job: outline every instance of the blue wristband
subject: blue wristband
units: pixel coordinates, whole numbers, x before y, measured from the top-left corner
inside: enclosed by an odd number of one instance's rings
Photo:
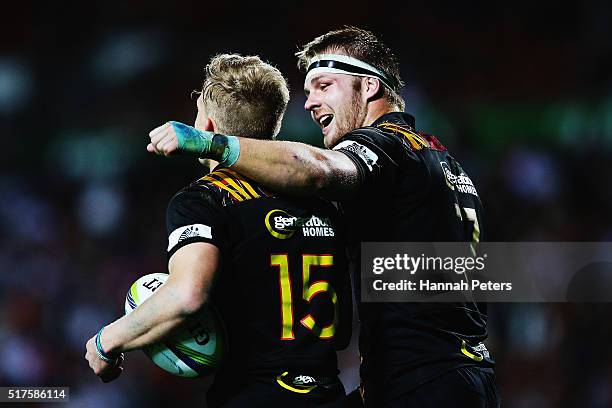
[[[201,156],[206,156],[210,149],[213,136],[216,135],[212,132],[202,131],[198,130],[191,126],[186,125],[182,123],[174,121],[168,122],[172,125],[177,137],[178,147],[178,151],[188,153],[192,153]]]
[[[207,131],[201,131],[192,127],[176,121],[170,121],[177,136],[178,147],[178,151],[188,153],[194,154],[201,158],[208,158],[219,162],[220,167],[230,167],[237,162],[240,154],[240,147],[239,138],[234,136],[228,136]]]
[[[221,155],[218,166],[228,168],[234,165],[238,161],[240,153],[240,147],[239,138],[234,136],[215,135],[213,139],[213,145],[217,142],[218,136],[225,138],[223,152]]]
[[[116,364],[118,357],[113,357],[108,354],[104,351],[102,347],[100,338],[103,331],[105,327],[102,327],[95,337],[95,340],[96,352],[99,358],[106,362],[110,364]]]

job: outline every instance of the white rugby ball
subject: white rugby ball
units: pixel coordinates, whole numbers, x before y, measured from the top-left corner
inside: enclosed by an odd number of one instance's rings
[[[190,319],[187,325],[165,341],[146,347],[143,352],[159,367],[176,376],[193,378],[212,374],[219,365],[225,351],[225,331],[219,315],[209,303],[203,307],[201,311]],[[141,277],[133,283],[126,297],[125,304],[125,311],[126,315],[130,313],[152,295],[161,286],[165,283],[170,274],[164,273],[153,273]]]

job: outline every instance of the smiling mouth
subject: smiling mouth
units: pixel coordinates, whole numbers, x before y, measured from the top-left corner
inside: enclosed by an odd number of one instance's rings
[[[319,122],[323,130],[330,125],[333,119],[333,115],[329,114],[327,115],[323,115],[319,120]]]

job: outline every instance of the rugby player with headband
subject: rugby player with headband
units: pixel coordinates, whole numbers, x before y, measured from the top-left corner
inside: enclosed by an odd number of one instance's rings
[[[398,62],[392,51],[370,32],[354,27],[347,27],[318,36],[297,53],[299,65],[306,73],[304,88],[307,97],[305,108],[321,128],[326,150],[295,142],[271,142],[195,131],[186,125],[170,122],[153,130],[147,148],[150,152],[165,155],[181,152],[214,159],[274,191],[305,196],[321,196],[340,201],[349,230],[351,258],[360,260],[360,242],[470,242],[482,240],[485,233],[482,204],[476,190],[460,191],[447,183],[445,176],[449,171],[456,177],[468,177],[459,163],[435,137],[416,131],[414,117],[404,112],[405,103],[398,93],[402,85]],[[364,302],[359,301],[362,397],[366,407],[499,407],[500,399],[495,382],[494,363],[484,343],[487,336],[487,305],[467,301],[454,303]],[[361,299],[360,270],[356,267],[354,279],[357,299]]]
[[[305,80],[306,83],[315,75],[322,72],[340,74],[344,74],[357,76],[377,78],[387,87],[392,91],[396,91],[397,85],[396,81],[389,77],[383,72],[375,67],[363,61],[345,55],[337,54],[321,54],[312,59],[308,67]]]

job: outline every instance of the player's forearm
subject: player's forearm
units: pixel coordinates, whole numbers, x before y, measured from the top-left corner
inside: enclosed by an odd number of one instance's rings
[[[105,341],[110,338],[110,350],[107,351],[112,354],[120,352],[125,352],[140,349],[159,342],[170,336],[170,334],[184,323],[187,318],[178,316],[176,317],[170,317],[166,320],[149,327],[135,334],[134,330],[143,328],[139,326],[130,325],[125,328],[118,328],[115,332],[113,325],[107,326],[102,334],[101,343],[105,349],[109,347]],[[113,347],[113,340],[117,342]]]
[[[258,182],[271,190],[288,194],[304,196],[320,196],[330,199],[340,199],[348,197],[356,190],[358,181],[356,170],[348,158],[341,153],[317,148],[302,143],[283,141],[264,141],[245,138],[240,138],[240,155],[237,162],[231,168]]]
[[[240,155],[236,164],[231,168],[275,191],[303,195],[316,195],[323,172],[320,160],[308,145],[292,142],[255,141],[247,138],[240,138]]]
[[[195,155],[217,161],[221,167],[229,167],[240,172],[274,191],[289,194],[307,196],[321,196],[333,200],[349,198],[359,189],[360,180],[357,168],[351,160],[342,153],[331,150],[319,149],[302,143],[292,142],[265,141],[233,136],[227,136],[207,131],[202,131],[178,122],[169,122],[150,132],[151,143],[147,147],[148,151],[168,155],[178,152]]]
[[[162,341],[185,322],[204,303],[204,299],[197,299],[189,294],[188,288],[183,288],[179,285],[174,285],[169,280],[166,284],[162,285],[157,292],[129,314],[117,320],[105,328],[102,334],[101,341],[104,350],[112,354],[134,350]]]

